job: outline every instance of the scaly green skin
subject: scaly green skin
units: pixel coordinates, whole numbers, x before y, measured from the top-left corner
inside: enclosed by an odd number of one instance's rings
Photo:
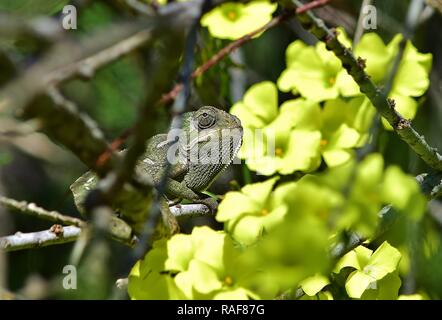
[[[240,121],[237,117],[213,107],[207,106],[192,112],[188,112],[183,115],[181,129],[172,124],[171,128],[167,134],[159,134],[154,136],[148,141],[146,151],[136,167],[136,173],[149,175],[156,186],[160,185],[169,161],[171,162],[168,171],[166,189],[164,197],[169,200],[186,199],[196,203],[201,203],[207,205],[212,213],[216,210],[217,201],[201,193],[208,188],[217,177],[231,162],[241,146],[243,131]],[[78,179],[71,187],[77,206],[80,210],[87,191],[95,187],[97,180],[94,174],[88,172]],[[165,212],[164,200],[161,206],[164,219],[170,220],[171,212]]]

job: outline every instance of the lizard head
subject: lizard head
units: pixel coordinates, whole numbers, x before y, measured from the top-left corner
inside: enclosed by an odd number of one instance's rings
[[[182,150],[189,158],[189,154],[198,155],[198,161],[207,161],[208,163],[215,164],[217,163],[227,165],[232,161],[242,144],[243,130],[240,120],[235,116],[224,111],[211,106],[205,106],[196,111],[186,113],[183,118],[182,128],[185,129],[186,138],[181,145]]]

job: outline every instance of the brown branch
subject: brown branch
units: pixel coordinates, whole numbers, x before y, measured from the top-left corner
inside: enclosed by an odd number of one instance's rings
[[[275,27],[288,18],[294,15],[294,11],[288,11],[276,17],[275,17],[265,25],[228,44],[228,45],[220,50],[207,61],[202,65],[195,69],[191,76],[193,80],[207,71],[231,53],[236,49],[242,46],[246,43],[252,40],[257,35],[266,31],[271,28]],[[174,100],[183,87],[183,83],[177,83],[172,90],[167,93],[163,95],[158,104],[166,104]]]
[[[296,14],[301,14],[313,9],[323,6],[332,1],[330,0],[317,0],[304,4],[304,5],[297,8],[296,10]]]

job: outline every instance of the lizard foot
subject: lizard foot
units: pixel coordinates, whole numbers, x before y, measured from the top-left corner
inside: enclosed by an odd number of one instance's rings
[[[209,208],[211,215],[214,215],[217,209],[218,205],[218,203],[214,198],[208,197],[209,198],[205,198],[195,201],[196,203],[200,203],[205,205]]]

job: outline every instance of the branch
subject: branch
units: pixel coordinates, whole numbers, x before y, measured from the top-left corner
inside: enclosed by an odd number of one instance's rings
[[[76,240],[80,234],[82,229],[78,227],[74,226],[68,226],[66,227],[62,227],[62,232],[54,232],[52,228],[48,230],[38,232],[26,233],[17,232],[15,235],[8,236],[0,238],[0,249],[7,251],[12,251],[35,248],[38,248],[50,245],[67,243],[72,242]]]
[[[396,110],[394,101],[385,97],[380,89],[376,87],[369,77],[364,71],[364,64],[361,58],[356,59],[350,49],[345,47],[337,38],[336,33],[326,27],[323,21],[315,17],[310,11],[298,16],[301,24],[320,40],[325,42],[328,49],[332,51],[341,61],[343,66],[360,87],[361,92],[367,96],[373,105],[384,118],[388,121],[400,138],[410,146],[428,166],[438,171],[442,171],[442,156],[438,153],[436,148],[432,148],[426,141],[424,137],[414,130],[410,120],[404,119]],[[291,0],[297,7],[301,7],[302,3],[297,0]]]
[[[19,201],[2,196],[0,196],[0,204],[4,206],[9,209],[16,210],[22,213],[39,218],[51,221],[51,222],[82,227],[86,227],[86,222],[74,217],[64,215],[56,211],[49,211],[40,207],[33,203],[29,203],[25,201]]]
[[[50,42],[56,40],[61,37],[63,30],[60,23],[53,18],[40,16],[39,18],[30,19],[10,12],[6,13],[0,13],[0,37],[15,38],[19,38],[23,37],[30,38],[34,38],[41,42]]]
[[[91,78],[98,69],[116,60],[147,43],[152,39],[152,33],[148,30],[141,30],[133,35],[95,54],[77,62],[72,63],[66,66],[56,70],[47,75],[46,81],[51,85],[55,85],[75,77],[77,76]]]
[[[208,207],[206,205],[202,204],[180,204],[170,207],[170,210],[173,215],[177,218],[187,217],[206,216],[210,215],[210,211]]]
[[[439,13],[442,14],[442,0],[425,0],[426,4],[438,10]]]
[[[36,97],[33,102],[26,106],[21,116],[22,119],[39,119],[41,126],[41,130],[50,138],[64,145],[71,151],[86,165],[96,171],[99,176],[103,176],[115,166],[117,159],[117,155],[112,154],[109,161],[104,166],[97,166],[96,160],[103,151],[108,149],[108,144],[105,139],[103,134],[96,123],[87,115],[79,112],[74,103],[64,98],[57,89],[53,88],[47,89],[47,93]]]
[[[24,74],[8,84],[4,89],[0,91],[0,109],[20,109],[26,106],[38,95],[45,92],[48,87],[54,79],[61,80],[61,77],[54,77],[54,73],[70,65],[75,64],[91,56],[95,55],[136,34],[143,30],[149,29],[152,23],[142,22],[138,22],[132,23],[121,23],[106,28],[106,30],[101,30],[79,41],[74,41],[70,38],[59,42],[52,47],[40,60],[32,65]],[[65,76],[70,76],[72,73],[66,72]]]
[[[421,187],[422,192],[430,199],[436,199],[440,197],[442,197],[442,173],[435,173],[431,174],[425,173],[416,177],[416,178],[419,183]]]
[[[72,242],[77,240],[86,227],[88,229],[88,224],[81,220],[66,216],[54,211],[50,212],[34,205],[23,201],[19,202],[15,200],[1,197],[0,202],[10,208],[18,210],[23,213],[28,214],[51,221],[65,223],[71,223],[71,226],[63,227],[60,225],[54,225],[48,230],[38,232],[24,233],[18,232],[12,236],[0,237],[0,250],[13,251],[36,248],[47,246]],[[137,238],[133,236],[132,230],[126,222],[112,215],[110,222],[109,233],[113,239],[132,247],[138,242]],[[179,218],[209,215],[210,211],[208,207],[202,204],[184,204],[170,207],[170,210],[175,217]],[[75,224],[81,221],[80,227]],[[77,222],[70,219],[79,220]]]

